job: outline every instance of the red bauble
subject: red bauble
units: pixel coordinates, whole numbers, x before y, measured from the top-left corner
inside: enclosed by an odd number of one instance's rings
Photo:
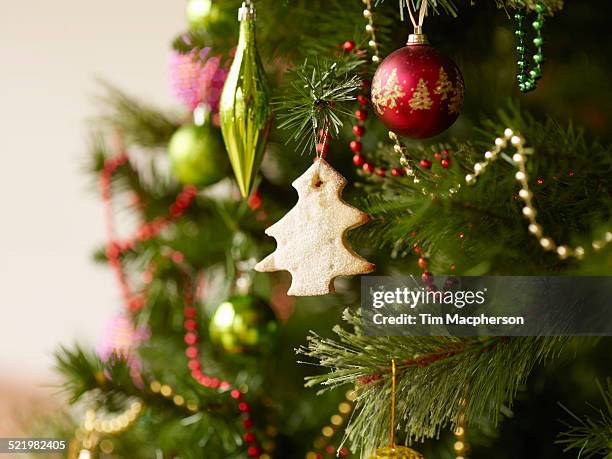
[[[412,138],[427,138],[438,134],[445,130],[455,122],[463,105],[464,93],[464,83],[462,75],[455,63],[428,44],[410,44],[390,54],[381,62],[372,80],[371,99],[377,115],[388,129],[400,135]]]

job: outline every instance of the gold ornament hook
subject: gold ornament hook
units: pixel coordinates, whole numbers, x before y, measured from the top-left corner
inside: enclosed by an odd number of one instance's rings
[[[407,41],[407,45],[421,45],[429,43],[427,36],[423,32],[423,24],[426,13],[427,12],[428,0],[421,0],[419,9],[419,13],[418,22],[415,18],[410,3],[411,0],[406,0],[406,6],[408,10],[411,21],[415,31],[411,35],[410,33]]]
[[[390,447],[393,449],[395,446],[394,440],[395,428],[395,409],[396,387],[396,366],[395,361],[396,360],[392,359],[392,383],[391,406],[391,414],[390,437]]]

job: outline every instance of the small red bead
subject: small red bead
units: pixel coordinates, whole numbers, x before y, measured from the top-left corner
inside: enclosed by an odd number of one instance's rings
[[[349,453],[349,451],[346,447],[342,447],[339,451],[339,456],[345,458],[343,457],[348,457]]]
[[[569,170],[568,172],[568,176],[573,177],[575,174],[576,173],[572,170]]]
[[[374,166],[372,163],[366,162],[363,165],[363,170],[367,173],[372,173],[374,170]]]
[[[251,210],[256,210],[260,208],[262,204],[262,199],[260,193],[257,191],[252,194],[251,195],[248,200],[248,205]]]
[[[202,385],[206,387],[209,387],[210,385],[211,378],[207,376],[203,375],[199,378],[198,382]]]
[[[366,96],[362,95],[358,95],[357,98],[358,102],[363,106],[366,106],[368,103],[368,99]]]
[[[432,275],[431,274],[429,271],[426,271],[422,273],[421,278],[424,283],[430,283]]]
[[[230,396],[235,399],[240,399],[242,395],[240,391],[238,389],[234,389],[230,392]]]
[[[403,169],[399,168],[392,168],[391,173],[391,175],[395,177],[399,177],[404,175]]]
[[[360,109],[355,112],[355,115],[359,121],[364,121],[367,119],[368,115],[368,114],[367,110],[363,109]]]
[[[426,268],[426,259],[422,257],[421,256],[418,260],[418,264],[419,268],[424,269]]]
[[[188,346],[185,352],[186,356],[190,359],[194,359],[197,358],[199,351],[198,353],[198,348],[194,346]]]
[[[231,385],[228,381],[221,381],[219,388],[220,390],[225,391],[229,389],[230,389]]]
[[[246,432],[243,437],[246,443],[252,443],[256,441],[256,439],[255,435],[251,432]]]
[[[355,136],[360,137],[364,135],[365,131],[365,127],[362,125],[354,125],[352,128],[353,133]]]
[[[376,175],[381,177],[385,177],[386,173],[386,168],[380,167],[375,169],[375,173]]]
[[[364,165],[365,161],[364,157],[362,155],[358,154],[355,154],[352,159],[355,166],[360,167]]]
[[[185,334],[184,339],[185,343],[189,345],[193,345],[197,343],[198,339],[197,334],[196,334],[192,332],[189,332]]]
[[[210,381],[210,387],[214,388],[218,388],[220,384],[220,380],[218,378],[212,377]]]
[[[258,448],[253,446],[252,446],[247,449],[247,453],[249,457],[258,457],[260,456],[260,452]]]
[[[196,309],[193,307],[185,307],[184,310],[184,316],[187,318],[194,318],[196,315]]]
[[[539,185],[543,185],[544,181],[542,178],[538,178],[536,181],[537,184]]]
[[[349,41],[345,41],[342,45],[342,48],[344,52],[348,53],[352,52],[355,48],[356,45],[354,41],[350,40]]]
[[[420,254],[421,252],[421,248],[417,245],[416,244],[413,246],[413,250],[416,254]]]
[[[362,150],[362,144],[360,141],[354,140],[350,142],[349,146],[352,152],[356,153],[360,153]]]
[[[420,159],[420,166],[427,169],[430,169],[432,165],[431,161],[430,161],[426,159],[422,159],[421,161]]]
[[[449,158],[450,154],[448,150],[447,149],[443,149],[441,152],[443,158]]]
[[[251,418],[247,418],[243,420],[243,424],[245,428],[251,428],[253,426],[253,422]]]
[[[238,406],[239,410],[239,411],[243,412],[247,412],[251,409],[250,408],[248,404],[249,403],[244,402],[240,402]]]
[[[336,451],[335,447],[333,445],[329,445],[326,447],[326,451],[329,455],[333,455]]]
[[[195,320],[191,319],[186,319],[184,323],[184,326],[185,330],[190,331],[192,331],[196,329],[197,328],[197,324]]]
[[[435,154],[434,152],[434,158],[438,160],[440,160],[442,158],[442,154],[440,152],[436,152]]]
[[[446,169],[447,168],[450,166],[450,160],[445,158],[441,160],[441,166]]]
[[[188,368],[191,370],[199,370],[201,369],[201,365],[200,362],[194,359],[190,359],[188,363]]]
[[[203,375],[200,369],[196,369],[198,370],[192,370],[191,373],[192,378],[199,382]]]

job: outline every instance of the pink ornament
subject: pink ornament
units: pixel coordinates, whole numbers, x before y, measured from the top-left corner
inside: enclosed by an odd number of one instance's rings
[[[170,59],[170,76],[172,88],[179,100],[186,105],[189,110],[193,110],[201,103],[206,104],[213,113],[217,113],[220,96],[227,74],[227,68],[223,64],[220,56],[211,56],[210,47],[202,50],[194,50],[187,54],[172,52]]]
[[[140,374],[141,366],[141,362],[137,352],[138,346],[149,338],[150,334],[146,327],[136,328],[133,323],[129,315],[125,313],[119,313],[108,321],[105,326],[99,343],[96,350],[98,356],[103,362],[107,362],[113,358],[120,358],[125,360],[129,368],[135,383],[141,382]]]

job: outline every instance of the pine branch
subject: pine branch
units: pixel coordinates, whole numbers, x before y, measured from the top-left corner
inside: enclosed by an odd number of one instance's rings
[[[346,312],[345,319],[356,331],[350,331],[337,326],[334,330],[338,338],[324,339],[316,335],[310,335],[308,346],[298,351],[317,361],[320,366],[328,369],[329,373],[308,378],[307,386],[322,385],[329,388],[355,383],[358,396],[356,410],[346,430],[346,439],[353,451],[359,451],[364,458],[387,440],[390,411],[390,360],[395,358],[398,368],[396,417],[403,441],[420,440],[437,436],[443,428],[455,426],[463,413],[468,423],[494,426],[498,424],[502,407],[511,405],[518,389],[536,364],[543,363],[559,353],[565,340],[561,338],[502,338],[414,337],[408,339],[400,337],[364,337],[358,332],[359,316]]]
[[[321,141],[321,130],[326,131],[332,136],[338,136],[343,125],[342,117],[351,116],[351,109],[347,103],[356,99],[355,92],[361,85],[360,79],[355,75],[350,74],[362,62],[358,60],[348,58],[335,62],[325,61],[321,62],[317,59],[313,64],[306,60],[300,67],[293,71],[293,76],[290,80],[288,93],[276,99],[275,103],[278,117],[281,121],[279,128],[292,132],[288,140],[297,143],[297,148],[303,153],[310,149],[315,150],[317,142]]]
[[[598,408],[589,404],[593,411],[592,416],[586,416],[582,418],[575,414],[563,405],[560,405],[573,420],[563,421],[568,429],[564,432],[560,434],[556,443],[560,444],[564,446],[564,453],[573,449],[578,450],[578,457],[584,459],[588,459],[599,456],[612,457],[612,379],[608,379],[606,387],[603,387],[598,380],[597,385],[603,400],[603,408]]]
[[[177,122],[156,108],[143,103],[107,83],[101,82],[107,94],[101,98],[103,103],[107,106],[107,113],[101,120],[114,131],[119,133],[125,140],[128,145],[133,144],[148,148],[165,147],[178,125]]]

